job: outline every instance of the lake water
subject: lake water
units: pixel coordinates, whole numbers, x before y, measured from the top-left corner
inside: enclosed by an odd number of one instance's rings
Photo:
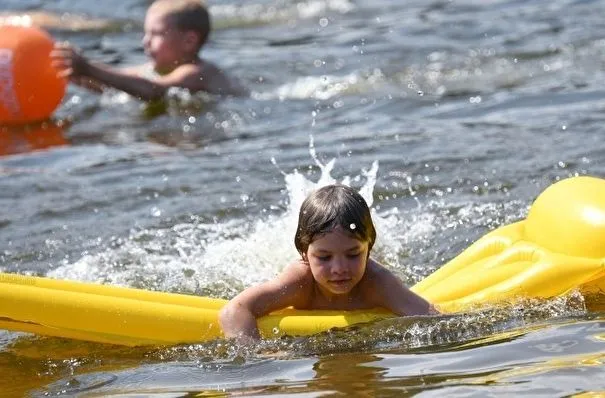
[[[331,181],[346,182],[362,190],[371,203],[380,233],[374,255],[411,285],[432,272],[490,230],[524,218],[534,198],[556,180],[577,175],[605,176],[605,2],[580,0],[525,1],[231,0],[209,2],[215,30],[202,54],[235,75],[252,90],[252,97],[231,99],[172,97],[167,112],[154,116],[137,101],[116,92],[99,96],[71,86],[55,116],[63,126],[7,138],[0,159],[0,271],[229,298],[245,287],[271,277],[296,256],[293,241],[297,207],[308,190]],[[168,348],[126,348],[0,332],[0,396],[58,396],[181,397],[233,395],[360,396],[570,396],[605,390],[605,316],[574,294],[547,302],[519,304],[502,310],[427,319],[400,319],[304,338],[287,338],[244,348],[225,341]],[[65,24],[49,29],[56,40],[71,40],[92,58],[122,66],[145,61],[140,41],[146,0],[67,1],[3,0],[2,10],[68,13]],[[82,15],[110,22],[106,28],[71,29],[68,19]]]

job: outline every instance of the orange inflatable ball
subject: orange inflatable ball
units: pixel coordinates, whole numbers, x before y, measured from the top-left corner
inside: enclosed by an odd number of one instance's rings
[[[0,124],[23,124],[46,119],[51,115],[60,103],[64,95],[66,83],[64,79],[57,77],[57,71],[51,64],[50,53],[53,47],[54,43],[49,34],[35,27],[4,25],[0,27]]]

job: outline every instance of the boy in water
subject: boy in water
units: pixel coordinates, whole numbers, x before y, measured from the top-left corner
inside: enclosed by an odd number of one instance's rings
[[[51,54],[54,66],[58,68],[60,77],[69,77],[74,83],[102,92],[104,85],[116,88],[145,101],[150,101],[163,98],[169,88],[178,87],[187,89],[192,93],[200,91],[222,95],[246,95],[248,91],[227,77],[217,66],[199,57],[198,53],[206,42],[210,31],[210,16],[205,6],[198,0],[155,0],[148,9],[145,18],[143,44],[146,53],[152,60],[148,63],[140,66],[123,69],[116,69],[104,64],[92,63],[66,42],[57,44]]]
[[[437,313],[431,304],[404,286],[400,279],[384,267],[370,258],[370,252],[376,238],[376,233],[367,204],[360,194],[345,185],[329,185],[315,191],[305,199],[300,209],[298,225],[294,240],[301,259],[285,268],[278,277],[243,291],[221,309],[219,318],[225,337],[248,341],[260,338],[256,319],[273,311],[291,306],[297,309],[314,310],[356,310],[382,307],[398,315],[423,315]]]

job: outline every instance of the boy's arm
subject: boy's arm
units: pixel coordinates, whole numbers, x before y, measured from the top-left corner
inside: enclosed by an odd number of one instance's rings
[[[108,86],[90,77],[84,76],[71,76],[70,81],[75,84],[90,90],[98,93],[102,93]],[[144,65],[124,67],[119,70],[126,75],[133,76],[141,75],[143,70],[150,67],[149,65],[145,64]]]
[[[199,76],[199,66],[192,64],[182,65],[166,76],[160,76],[152,80],[135,75],[129,70],[116,69],[104,64],[90,62],[69,44],[57,43],[51,54],[53,64],[59,71],[59,76],[74,79],[88,78],[101,85],[110,86],[123,91],[140,99],[149,101],[162,98],[170,87],[184,87],[195,91],[200,89],[201,83]]]
[[[401,316],[439,314],[432,304],[406,287],[400,279],[391,272],[373,260],[369,258],[367,267],[371,269],[370,279],[368,289],[370,290],[368,293],[376,305],[390,310],[394,313]]]
[[[120,70],[101,64],[97,64],[89,63],[85,70],[83,71],[83,75],[91,78],[104,85],[116,88],[142,100],[149,101],[161,98],[165,95],[167,89],[174,85],[168,82],[154,81],[141,77],[135,76]]]
[[[71,77],[70,80],[73,83],[79,86],[95,92],[99,93],[103,92],[106,86],[97,81],[87,77],[78,76],[80,77]]]
[[[279,309],[304,303],[309,296],[309,288],[312,289],[312,276],[304,263],[296,263],[289,266],[276,278],[245,290],[231,300],[220,310],[219,319],[225,337],[237,339],[244,342],[260,339],[260,334],[256,323],[257,318]]]

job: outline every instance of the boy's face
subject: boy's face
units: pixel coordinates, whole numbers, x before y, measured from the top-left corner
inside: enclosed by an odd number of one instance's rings
[[[315,280],[326,295],[347,295],[360,282],[365,272],[368,255],[368,242],[362,242],[356,239],[338,227],[332,231],[324,234],[310,244],[307,250],[306,257]]]
[[[143,44],[145,51],[155,64],[156,71],[170,71],[184,62],[189,60],[191,56],[189,43],[184,36],[188,34],[177,29],[166,11],[160,8],[155,8],[152,6],[148,11],[145,19],[144,28],[145,33],[143,39]]]

